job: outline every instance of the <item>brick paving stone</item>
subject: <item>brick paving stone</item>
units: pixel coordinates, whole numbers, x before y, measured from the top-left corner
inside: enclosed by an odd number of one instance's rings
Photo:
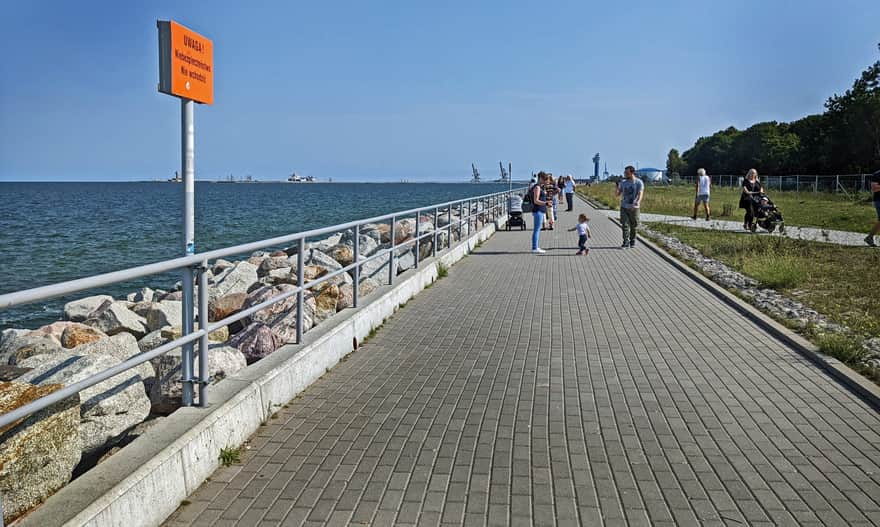
[[[878,413],[803,357],[724,304],[644,246],[619,250],[620,230],[603,215],[578,202],[574,214],[562,211],[558,230],[541,232],[544,256],[529,253],[529,232],[500,232],[451,269],[448,276],[409,302],[367,343],[289,403],[253,437],[240,465],[221,468],[167,521],[167,525],[585,525],[860,525],[880,522],[880,419]],[[574,256],[576,238],[568,231],[580,211],[591,215],[594,238],[589,256]]]

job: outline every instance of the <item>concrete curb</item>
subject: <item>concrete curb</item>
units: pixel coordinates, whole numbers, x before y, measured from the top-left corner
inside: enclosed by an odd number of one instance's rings
[[[212,386],[209,408],[181,408],[109,459],[66,486],[31,513],[12,523],[10,527],[88,526],[103,527],[158,526],[219,467],[218,457],[221,448],[239,446],[282,406],[320,377],[353,349],[354,345],[395,312],[398,307],[437,279],[439,265],[450,266],[471,252],[477,244],[491,237],[507,220],[504,214],[446,252],[421,262],[419,269],[412,269],[396,277],[394,286],[382,286],[368,298],[369,302],[359,308],[345,310],[306,334],[302,345],[283,347],[265,359],[246,368],[241,372]]]
[[[708,291],[769,333],[805,357],[825,371],[876,410],[880,411],[880,388],[841,361],[820,352],[818,347],[800,335],[789,329],[755,307],[730,292],[676,258],[662,248],[638,233],[637,235],[641,243],[688,276]],[[619,226],[619,219],[608,217],[613,222]]]

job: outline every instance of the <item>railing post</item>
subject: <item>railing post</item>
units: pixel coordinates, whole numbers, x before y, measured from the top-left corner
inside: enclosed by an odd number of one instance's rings
[[[464,199],[459,204],[459,222],[458,220],[459,228],[459,240],[463,239],[463,228],[464,230],[463,222],[465,221],[464,208]]]
[[[200,328],[206,331],[199,339],[199,355],[198,359],[199,371],[198,379],[199,389],[199,396],[198,405],[201,407],[208,407],[208,387],[210,380],[209,375],[209,336],[207,330],[209,324],[208,305],[209,303],[207,270],[208,264],[207,260],[202,262],[198,269],[198,282],[199,286],[198,297],[198,316]]]
[[[194,291],[193,268],[187,268],[183,270],[182,289],[182,321],[181,332],[182,336],[186,336],[192,333],[194,329]],[[186,343],[181,350],[181,371],[182,389],[181,402],[182,406],[192,406],[194,398],[193,375],[193,356],[194,348],[192,343]]]
[[[304,296],[305,292],[304,285],[304,255],[306,239],[302,237],[299,241],[297,256],[297,284],[300,289],[297,294],[297,317],[296,340],[297,344],[302,344],[303,332],[303,324]]]
[[[447,229],[448,233],[447,240],[447,244],[446,249],[449,249],[451,247],[452,239],[452,206],[451,204],[447,206],[447,220],[448,218]]]
[[[419,211],[416,214],[415,239],[415,256],[414,260],[415,264],[414,264],[417,270],[419,266],[420,254],[420,242],[421,244],[420,235],[420,221],[421,215]]]
[[[358,307],[359,301],[360,264],[359,261],[359,230],[360,224],[356,224],[354,232],[353,257],[353,262],[355,263],[354,272],[353,299],[353,307]]]
[[[391,220],[390,239],[389,266],[389,285],[393,285],[395,271],[394,267],[395,245],[395,235],[396,217],[392,215]]]
[[[432,252],[432,257],[436,257],[437,251],[437,246],[439,238],[438,235],[439,223],[439,208],[435,206],[434,211],[433,223],[434,227],[433,235]]]

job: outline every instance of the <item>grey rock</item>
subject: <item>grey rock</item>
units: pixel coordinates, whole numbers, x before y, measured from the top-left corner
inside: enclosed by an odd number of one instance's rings
[[[38,505],[70,481],[75,466],[81,461],[81,449],[79,431],[80,414],[79,395],[74,395],[32,415],[3,430],[0,440],[0,497],[2,501],[3,519],[9,522]],[[35,399],[48,395],[57,390],[58,386],[37,386],[23,382],[0,382],[0,414],[7,413]]]
[[[79,355],[100,355],[112,357],[118,364],[141,353],[138,342],[133,335],[126,333],[119,333],[119,334],[78,346],[69,350],[64,350]],[[138,373],[146,384],[151,383],[156,374],[148,361],[137,366],[132,370]]]
[[[138,315],[129,309],[126,303],[118,301],[112,302],[105,302],[98,310],[94,311],[84,323],[98,329],[111,336],[124,332],[129,333],[138,338],[142,337],[148,332],[145,318]]]
[[[214,287],[210,287],[209,296],[212,301],[213,300],[232,293],[246,293],[253,284],[257,283],[259,279],[256,266],[248,262],[243,261],[235,264],[235,266],[226,272],[222,279],[218,279]]]
[[[14,335],[13,337],[5,339],[0,349],[0,363],[14,366],[19,365],[24,360],[35,356],[56,354],[64,351],[61,345],[56,339],[49,335],[43,334],[32,334],[29,332],[22,335]]]
[[[147,287],[144,287],[137,292],[129,294],[127,297],[128,301],[136,303],[141,302],[153,302],[155,298],[155,291]]]
[[[282,343],[281,339],[275,334],[269,326],[261,322],[253,322],[231,338],[228,345],[235,347],[244,354],[248,364],[255,362],[274,352]]]
[[[146,313],[145,317],[147,326],[150,332],[166,326],[180,325],[182,322],[182,302],[168,300],[164,300],[153,304]]]
[[[215,275],[214,278],[216,281],[218,275],[224,271],[233,267],[234,267],[234,263],[224,259],[217,259],[211,269],[213,274]]]
[[[149,333],[140,339],[137,343],[139,349],[142,353],[145,352],[150,351],[170,341],[171,340],[163,336],[163,327]]]
[[[270,257],[263,259],[257,270],[258,277],[263,277],[268,275],[273,270],[291,267],[291,264],[286,256],[281,257]]]
[[[91,316],[93,312],[99,309],[104,303],[114,301],[113,297],[108,295],[97,295],[66,303],[64,307],[64,319],[81,323]]]
[[[181,403],[182,386],[181,379],[181,350],[177,349],[154,359],[150,360],[157,373],[157,381],[151,386],[150,397],[153,412],[167,414],[179,407]],[[236,348],[223,344],[209,345],[209,375],[212,381],[216,383],[223,379],[236,373],[247,365],[245,355]]]
[[[111,438],[143,421],[149,413],[150,403],[142,383],[143,379],[135,370],[129,370],[80,392],[80,419],[79,430],[82,452],[86,455],[98,450]],[[30,358],[24,361],[22,366],[35,368],[18,378],[19,382],[28,382],[41,386],[52,384],[69,385],[101,372],[117,364],[117,359],[106,354],[80,355],[74,351]]]

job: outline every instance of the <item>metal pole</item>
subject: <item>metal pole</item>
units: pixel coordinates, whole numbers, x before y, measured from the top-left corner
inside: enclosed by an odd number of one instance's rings
[[[195,250],[194,243],[194,101],[186,99],[181,99],[181,152],[184,195],[183,239],[186,256],[194,254]],[[193,272],[191,268],[183,269],[182,283],[182,337],[192,333],[194,329],[194,295]],[[189,343],[181,349],[182,399],[182,406],[192,406],[194,397],[193,381],[193,344]]]
[[[438,207],[434,207],[434,212],[433,222],[434,228],[433,236],[432,253],[432,257],[436,257],[437,251],[438,235],[439,223],[439,211]]]
[[[391,249],[389,253],[389,284],[393,286],[394,275],[394,271],[395,239],[395,235],[396,217],[392,216],[391,220],[390,239],[390,247]]]
[[[448,218],[447,229],[448,233],[447,240],[447,249],[451,247],[452,239],[452,206],[451,204],[447,206],[447,220]]]
[[[420,240],[420,221],[421,217],[420,213],[416,213],[415,239],[415,246],[414,265],[417,270],[419,266],[421,238]]]
[[[209,338],[207,330],[200,338],[199,345],[199,405],[201,407],[208,407],[209,360]],[[208,281],[207,272],[208,262],[204,261],[198,270],[198,280],[199,284],[198,299],[198,316],[200,327],[207,328],[209,323],[208,306],[209,302],[208,297]]]
[[[354,271],[353,298],[353,307],[358,307],[359,299],[360,266],[359,261],[359,230],[360,225],[359,224],[355,226],[354,235],[353,254],[353,260],[355,264]]]
[[[297,258],[297,284],[300,290],[297,294],[297,319],[296,338],[297,344],[302,344],[303,328],[303,324],[304,296],[305,292],[304,288],[304,255],[306,238],[299,239]]]

